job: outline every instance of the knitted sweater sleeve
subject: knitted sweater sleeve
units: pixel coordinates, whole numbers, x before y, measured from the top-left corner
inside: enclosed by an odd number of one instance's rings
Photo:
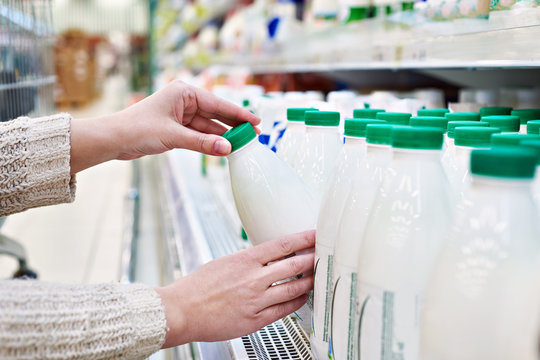
[[[25,280],[0,280],[0,359],[143,359],[159,349],[165,340],[166,324],[163,306],[157,293],[151,288],[141,284],[129,285],[111,284],[89,285],[64,285]]]
[[[0,123],[0,216],[6,215],[26,210],[30,208],[74,201],[75,185],[75,177],[70,175],[70,127],[71,117],[67,113],[50,116],[33,119],[22,117],[8,122]]]

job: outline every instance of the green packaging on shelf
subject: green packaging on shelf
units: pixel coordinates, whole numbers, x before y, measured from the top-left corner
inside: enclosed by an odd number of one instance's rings
[[[432,116],[435,117],[445,117],[445,113],[449,113],[449,109],[445,108],[438,108],[434,109],[419,109],[417,112],[417,116],[420,117]]]
[[[522,140],[540,140],[540,135],[533,135],[519,134],[507,133],[505,134],[494,134],[492,137],[491,142],[493,146],[518,146]]]
[[[540,134],[540,120],[532,120],[527,122],[527,134],[531,134],[535,135]]]
[[[338,126],[340,121],[340,113],[332,111],[305,111],[305,122],[306,126]]]
[[[447,129],[448,137],[450,138],[454,138],[455,130],[456,129],[454,128],[467,126],[468,127],[489,127],[489,123],[480,121],[449,121],[448,124]]]
[[[362,109],[354,109],[353,112],[353,118],[374,119],[376,119],[376,114],[381,112],[385,112],[385,110],[381,109],[377,109],[366,108]]]
[[[540,109],[514,109],[516,110],[512,110],[511,115],[519,116],[521,124],[523,125],[528,123],[528,121],[535,120],[540,120]]]
[[[537,166],[540,166],[540,140],[539,140],[524,139],[520,141],[520,146],[523,147],[531,149],[535,151],[537,155]]]
[[[490,127],[468,126],[464,126],[460,127],[456,127],[454,130],[454,141],[456,146],[477,147],[489,147],[491,144],[491,138],[493,134],[501,133],[499,129]]]
[[[455,112],[453,113],[446,113],[445,116],[449,121],[480,121],[481,115],[480,117],[480,113],[476,112]]]
[[[503,132],[519,132],[520,126],[520,121],[519,117],[515,116],[507,115],[496,115],[492,116],[482,116],[481,121],[488,122],[490,127],[494,127],[499,128]]]
[[[395,125],[409,125],[410,117],[411,119],[411,114],[409,113],[387,112],[380,112],[376,114],[376,119],[383,120],[387,121],[388,124]]]
[[[530,179],[534,177],[535,169],[537,158],[535,151],[530,149],[518,147],[504,147],[500,148],[496,147],[491,149],[483,149],[473,150],[471,154],[471,173],[475,175],[491,176],[509,178],[523,178]]]
[[[305,120],[305,113],[308,111],[318,111],[318,109],[312,108],[288,108],[287,111],[287,120],[290,121],[295,121],[304,122]]]
[[[372,144],[391,145],[392,139],[391,135],[393,126],[386,124],[369,124],[366,128],[366,142]]]
[[[383,120],[371,119],[362,119],[355,118],[351,119],[346,119],[344,126],[344,136],[361,137],[366,137],[367,131],[366,129],[368,125],[373,124],[386,124],[387,122]]]
[[[432,150],[441,150],[443,143],[443,137],[444,131],[440,128],[432,127],[394,126],[391,133],[392,141],[392,147],[395,148],[413,149]]]
[[[448,119],[443,117],[429,116],[420,116],[416,117],[411,117],[410,120],[409,125],[414,126],[423,126],[441,128],[445,133],[447,130],[447,128],[449,120]]]
[[[358,6],[354,6],[349,8],[349,13],[347,18],[344,23],[348,23],[360,21],[368,18],[369,12],[369,8],[367,7]]]
[[[509,107],[484,107],[480,109],[480,113],[481,117],[487,116],[500,115],[510,115],[513,108]]]

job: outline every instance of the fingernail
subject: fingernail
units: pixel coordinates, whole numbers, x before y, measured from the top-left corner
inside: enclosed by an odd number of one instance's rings
[[[218,140],[214,143],[213,150],[216,154],[222,155],[226,155],[230,152],[231,148],[231,147],[230,143],[226,140],[221,139],[219,140]]]

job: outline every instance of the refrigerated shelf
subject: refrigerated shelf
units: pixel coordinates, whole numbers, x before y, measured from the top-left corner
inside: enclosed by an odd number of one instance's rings
[[[165,235],[163,252],[165,259],[169,282],[192,272],[205,263],[214,259],[240,250],[250,245],[240,237],[240,221],[234,207],[227,198],[228,184],[225,177],[226,169],[222,167],[220,171],[222,177],[212,181],[208,175],[204,175],[201,170],[201,154],[185,150],[174,150],[166,154],[158,157],[158,166],[154,172],[158,178],[158,192],[157,197],[161,210],[162,227]],[[312,360],[308,336],[293,317],[288,316],[271,324],[257,332],[230,341],[207,343],[195,343],[191,346],[192,358],[214,360],[295,359]],[[184,346],[175,353],[178,359],[186,359],[186,347]]]
[[[370,27],[347,28],[328,30],[328,37],[336,39],[333,45],[315,47],[311,52],[308,48],[304,54],[298,52],[302,44],[316,41],[318,34],[298,37],[283,45],[282,50],[259,55],[218,55],[207,65],[216,65],[224,69],[242,67],[249,69],[253,74],[282,73],[322,72],[357,70],[392,70],[463,69],[540,68],[540,48],[535,44],[540,34],[540,24],[507,28],[490,26],[487,22],[482,26],[476,27],[474,31],[464,32],[454,28],[453,32],[428,26],[400,30],[396,29],[392,35],[384,32],[369,38],[365,33]],[[358,36],[358,43],[344,42],[337,39],[353,39],[356,31]],[[393,36],[391,40],[384,39]]]

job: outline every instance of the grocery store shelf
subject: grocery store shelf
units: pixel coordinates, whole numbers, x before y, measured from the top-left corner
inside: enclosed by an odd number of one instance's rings
[[[314,51],[308,51],[300,55],[298,49],[301,43],[316,42],[316,36],[297,38],[284,46],[281,52],[256,56],[217,56],[211,63],[222,67],[245,67],[255,74],[276,73],[328,72],[337,71],[364,70],[468,69],[498,69],[505,68],[518,69],[540,68],[540,48],[535,44],[540,36],[540,24],[508,28],[499,28],[489,25],[486,20],[485,25],[473,27],[474,31],[466,32],[456,30],[457,25],[453,31],[429,26],[399,30],[394,30],[390,33],[378,32],[380,39],[375,36],[371,38],[364,35],[370,28],[366,26],[350,29],[334,30],[331,36],[335,41],[327,46],[314,47]],[[353,43],[354,35],[358,39]]]
[[[0,84],[0,91],[14,89],[18,88],[33,87],[37,87],[54,84],[56,80],[56,76],[52,75],[50,76],[42,77],[40,78],[20,81],[12,83]]]
[[[241,238],[239,220],[234,206],[230,207],[232,199],[227,199],[224,190],[230,191],[229,186],[224,176],[227,172],[223,165],[216,166],[214,174],[210,168],[205,176],[201,171],[201,155],[187,150],[175,150],[157,158],[159,162],[159,171],[152,171],[160,177],[159,193],[156,197],[161,208],[159,212],[162,220],[164,246],[163,253],[168,282],[192,272],[201,265],[218,257],[226,255],[248,246]],[[299,359],[308,360],[312,359],[307,335],[301,328],[296,319],[289,316],[271,324],[257,332],[230,341],[195,343],[190,346],[191,356],[186,352],[187,346],[177,350],[175,359],[228,360],[283,359]]]

